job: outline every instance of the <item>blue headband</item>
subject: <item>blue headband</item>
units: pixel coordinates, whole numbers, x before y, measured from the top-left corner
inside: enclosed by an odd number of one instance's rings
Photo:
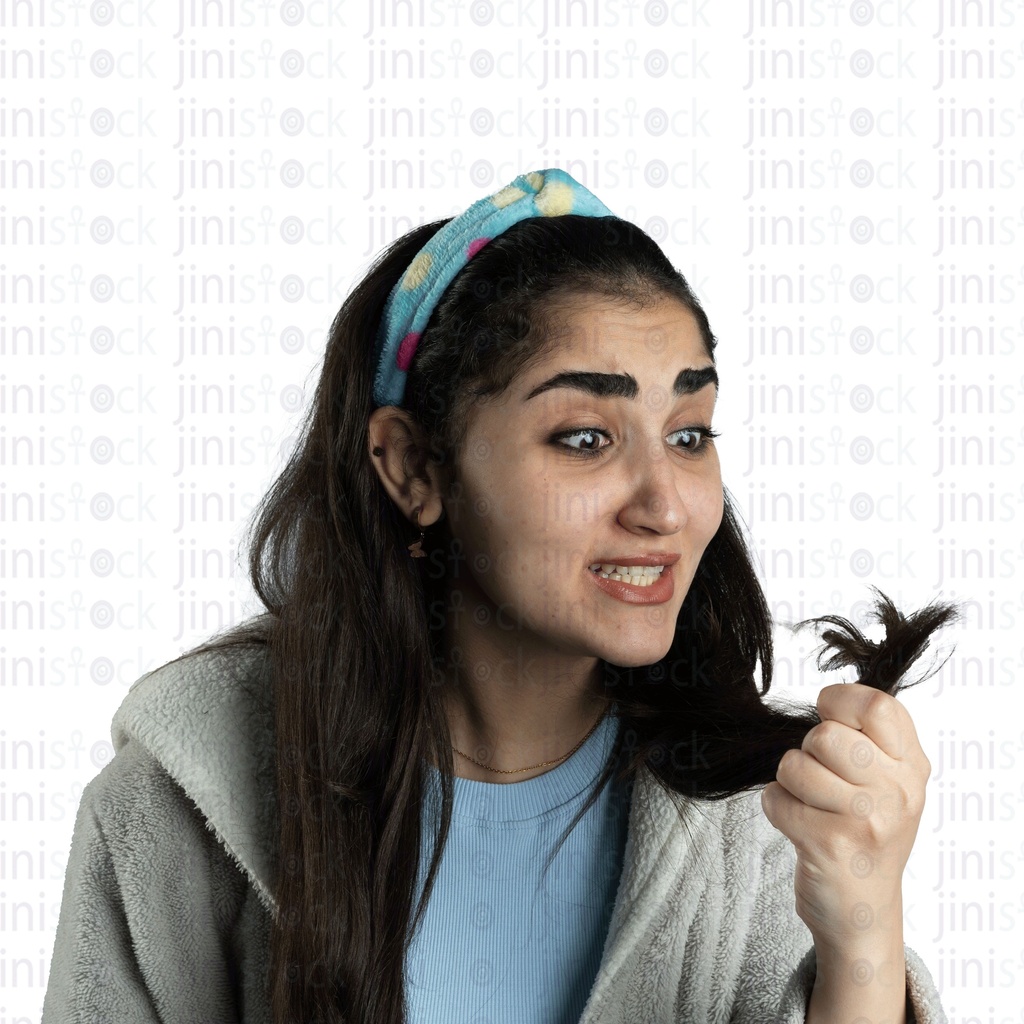
[[[400,405],[404,396],[407,373],[423,331],[442,294],[461,269],[489,241],[519,221],[534,217],[551,217],[572,214],[597,217],[614,216],[607,207],[575,179],[560,169],[549,168],[524,174],[494,194],[478,201],[435,233],[414,258],[387,299],[377,340],[377,368],[374,385],[375,406]]]

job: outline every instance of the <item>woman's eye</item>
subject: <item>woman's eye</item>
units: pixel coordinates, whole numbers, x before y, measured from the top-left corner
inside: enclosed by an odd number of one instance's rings
[[[557,436],[562,439],[584,438],[584,444],[579,447],[571,444],[563,445],[575,454],[590,453],[599,451],[598,439],[603,436],[608,436],[593,428],[579,428]]]
[[[705,440],[705,435],[703,431],[693,428],[688,428],[675,432],[674,436],[680,438],[681,442],[678,446],[690,451],[698,451],[704,446]]]
[[[673,437],[681,438],[682,442],[674,446],[688,453],[700,457],[706,455],[712,440],[720,435],[705,426],[682,428],[674,432]]]

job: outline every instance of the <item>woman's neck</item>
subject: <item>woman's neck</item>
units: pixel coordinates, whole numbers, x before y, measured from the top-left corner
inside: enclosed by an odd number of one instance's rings
[[[553,687],[543,689],[519,684],[504,686],[492,679],[472,686],[454,685],[449,689],[446,704],[452,743],[462,754],[453,750],[453,772],[457,777],[494,783],[512,783],[536,777],[554,769],[594,730],[611,706],[611,699],[595,694],[591,685],[572,695]],[[474,762],[507,771],[530,768],[510,774],[493,771]]]

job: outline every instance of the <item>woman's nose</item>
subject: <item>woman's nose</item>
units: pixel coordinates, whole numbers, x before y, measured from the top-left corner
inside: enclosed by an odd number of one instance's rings
[[[631,462],[631,474],[623,506],[618,517],[623,526],[634,529],[640,527],[652,530],[660,534],[676,533],[685,526],[689,514],[687,504],[687,475],[680,472],[678,461],[674,463],[670,454],[665,452],[659,440],[639,451]]]

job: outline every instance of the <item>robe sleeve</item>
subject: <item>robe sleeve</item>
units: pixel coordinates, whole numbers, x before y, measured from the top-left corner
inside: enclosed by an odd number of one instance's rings
[[[42,1024],[185,1024],[238,1024],[234,968],[230,960],[230,924],[245,881],[236,872],[234,880],[223,866],[227,863],[197,808],[150,755],[130,741],[84,789],[76,816],[42,1015]]]
[[[136,1021],[140,1024],[160,1024],[158,1016],[135,955],[122,895],[113,862],[86,786],[76,820],[43,1009],[42,1024],[83,1024],[87,1021]]]
[[[729,1024],[804,1024],[816,974],[816,958],[811,934],[795,910],[795,881],[796,851],[789,839],[765,820],[756,824],[763,838],[756,848],[760,850],[756,891],[751,894],[753,906],[744,954],[744,963]],[[915,951],[905,944],[907,998],[906,1005],[907,1024],[948,1024],[939,993],[928,968]]]

